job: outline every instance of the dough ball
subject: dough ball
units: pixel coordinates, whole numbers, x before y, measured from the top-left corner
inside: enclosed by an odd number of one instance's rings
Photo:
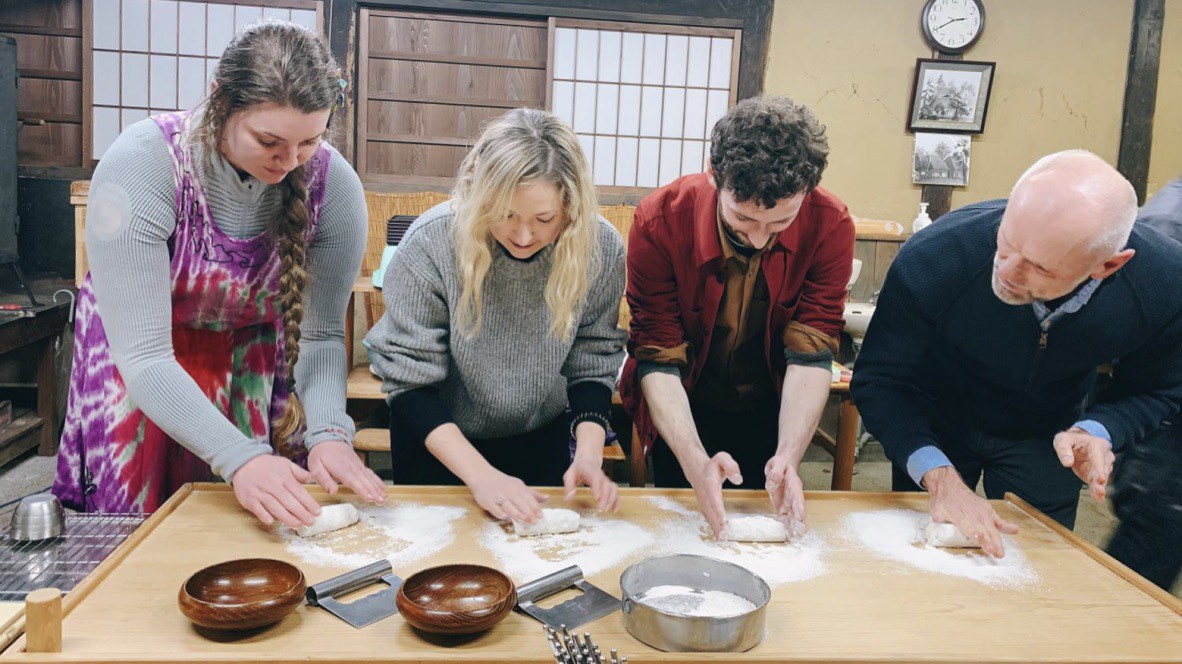
[[[982,548],[977,540],[966,535],[952,523],[938,523],[929,521],[924,529],[924,539],[928,545],[943,548]]]
[[[784,542],[788,540],[788,533],[783,523],[776,518],[760,515],[744,516],[728,517],[723,533],[725,539],[732,541],[745,542]]]
[[[338,530],[351,525],[359,520],[359,514],[355,506],[351,503],[341,503],[321,507],[321,511],[311,526],[302,526],[296,529],[296,533],[301,537],[310,537]]]
[[[514,520],[513,524],[516,534],[523,537],[532,536],[569,533],[577,531],[580,525],[580,516],[571,509],[542,509],[542,517],[534,523],[530,524]]]

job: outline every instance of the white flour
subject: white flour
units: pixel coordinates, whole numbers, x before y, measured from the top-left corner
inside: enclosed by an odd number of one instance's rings
[[[461,507],[435,506],[401,502],[395,506],[367,505],[359,508],[360,521],[350,527],[306,539],[299,537],[287,527],[281,527],[278,532],[287,542],[287,550],[311,564],[350,569],[355,569],[385,558],[389,560],[396,574],[402,568],[442,550],[454,540],[452,522],[464,516],[468,510]]]
[[[845,536],[858,542],[880,555],[924,571],[965,578],[994,587],[1020,587],[1038,582],[1038,575],[1013,538],[1003,535],[1006,555],[1000,559],[995,559],[978,550],[949,551],[924,544],[922,531],[929,515],[914,510],[894,509],[857,512],[846,515],[843,524]]]
[[[704,555],[739,565],[758,575],[771,586],[807,580],[823,574],[827,569],[823,561],[824,542],[817,534],[810,532],[800,539],[786,543],[746,543],[713,540],[709,533],[709,528],[702,514],[666,497],[649,496],[646,501],[670,515],[660,520],[659,542],[663,553],[682,553]]]
[[[604,519],[598,516],[584,514],[578,531],[570,533],[520,537],[513,533],[511,526],[494,521],[488,522],[482,534],[482,544],[497,560],[503,571],[517,583],[527,582],[572,565],[578,565],[587,576],[617,565],[631,554],[650,546],[654,537],[639,526],[617,519]]]
[[[663,585],[651,588],[637,597],[638,601],[663,612],[690,617],[728,617],[737,616],[753,611],[757,608],[755,604],[743,597],[728,592],[713,590],[704,591],[676,585]]]

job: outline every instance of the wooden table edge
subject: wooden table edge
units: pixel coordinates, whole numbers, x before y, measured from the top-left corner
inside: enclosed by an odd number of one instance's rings
[[[234,490],[224,483],[191,483],[183,486],[70,592],[63,599],[62,615],[63,620],[145,539],[158,527],[161,522],[195,492],[226,493]],[[1182,602],[1146,580],[1090,543],[1082,539],[1012,493],[1006,493],[1005,500],[1061,536],[1068,542],[1099,563],[1178,614],[1182,616]],[[839,500],[855,496],[862,498],[879,498],[922,495],[922,492],[805,491],[805,498],[812,500]],[[460,494],[469,492],[466,487],[440,486],[388,486],[387,491],[397,491],[403,495]],[[18,628],[21,634],[8,644],[0,643],[0,654],[25,647],[23,611],[1,628],[0,638]],[[680,495],[693,498],[693,489],[665,489],[620,487],[621,494]],[[92,661],[84,655],[72,656],[59,654],[49,655],[53,661]],[[199,660],[185,660],[190,664],[206,662],[240,661],[230,654],[224,659],[217,656]],[[758,489],[725,489],[723,495],[762,494]],[[459,657],[454,660],[470,664],[486,660]],[[562,493],[562,487],[542,488],[543,493]],[[946,660],[916,660],[928,664],[940,664]],[[289,659],[264,659],[258,660],[276,664]],[[824,664],[845,664],[844,660],[824,660]],[[965,664],[964,660],[948,660],[945,664]],[[328,495],[317,487],[309,487],[313,494],[322,493]],[[859,659],[848,664],[866,664],[869,660]],[[341,494],[352,493],[342,487]]]
[[[1066,541],[1108,569],[1161,603],[1179,615],[1182,615],[1182,599],[1177,598],[1152,583],[1090,542],[1083,539],[1046,515],[1013,493],[1005,493],[1005,499],[1030,516],[1063,537]]]

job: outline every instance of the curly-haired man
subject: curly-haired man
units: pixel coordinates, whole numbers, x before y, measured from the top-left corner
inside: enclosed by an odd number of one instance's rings
[[[741,101],[713,127],[710,171],[678,179],[646,197],[638,206],[629,239],[627,299],[633,316],[621,394],[652,463],[657,487],[694,487],[700,508],[717,536],[726,524],[721,491],[724,481],[754,483],[764,476],[773,505],[790,526],[803,522],[805,501],[796,468],[813,435],[826,399],[853,259],[854,225],[845,204],[818,185],[828,160],[826,131],[809,109],[781,96]]]

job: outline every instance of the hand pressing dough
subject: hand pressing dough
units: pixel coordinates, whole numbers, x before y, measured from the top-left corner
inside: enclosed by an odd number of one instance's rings
[[[577,531],[580,525],[580,517],[575,511],[564,509],[542,509],[542,517],[534,523],[530,524],[514,520],[513,524],[516,534],[520,537],[569,533]]]
[[[977,540],[966,535],[952,523],[938,523],[929,521],[924,529],[924,539],[928,545],[943,548],[982,548]]]
[[[344,528],[355,523],[359,520],[359,514],[355,506],[351,503],[341,503],[321,507],[320,513],[315,519],[311,526],[301,526],[295,530],[298,536],[307,538]]]
[[[769,516],[755,515],[751,516],[728,517],[723,533],[726,540],[742,542],[784,542],[788,540],[788,534],[783,522]]]

